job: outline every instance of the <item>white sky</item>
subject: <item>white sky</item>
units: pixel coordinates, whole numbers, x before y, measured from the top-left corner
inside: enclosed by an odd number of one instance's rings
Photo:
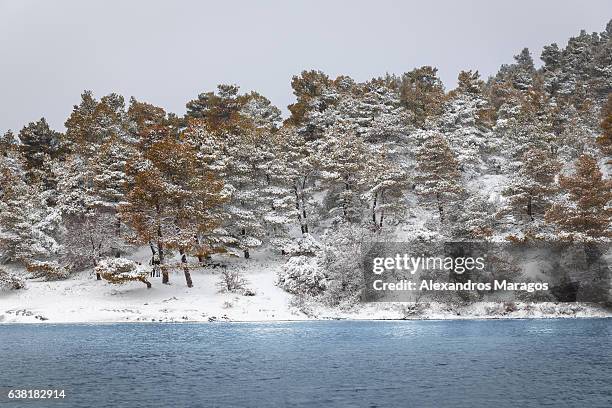
[[[379,0],[298,0],[231,1],[130,0],[73,0],[0,0],[0,133],[10,128],[17,131],[26,123],[45,116],[53,127],[59,130],[84,89],[91,89],[97,97],[113,92],[136,97],[180,114],[185,112],[184,104],[201,92],[213,90],[218,83],[237,83],[244,91],[257,90],[286,112],[285,106],[293,101],[290,78],[305,69],[321,69],[333,77],[344,73],[360,81],[387,73],[401,73],[422,65],[435,65],[447,87],[452,88],[460,69],[478,69],[485,77],[494,73],[502,63],[508,63],[525,46],[530,48],[537,63],[542,46],[554,42],[563,45],[581,29],[601,32],[612,15],[612,0],[571,1],[551,0],[423,0],[419,1]]]

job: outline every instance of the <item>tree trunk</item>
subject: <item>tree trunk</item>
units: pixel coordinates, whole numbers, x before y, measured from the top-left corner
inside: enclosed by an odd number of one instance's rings
[[[94,271],[97,265],[97,254],[100,252],[98,251],[100,250],[96,251],[96,247],[92,237],[90,235],[90,242],[92,246],[93,257],[92,261],[94,269]],[[96,280],[101,280],[101,276],[100,274],[96,272]]]
[[[148,290],[149,289],[151,288],[151,283],[144,277],[139,279],[140,281],[146,284]]]
[[[377,198],[378,194],[376,192],[374,195],[372,209],[372,221],[374,224],[375,225],[377,224],[376,215]]]
[[[304,192],[306,181],[306,177],[304,177],[302,184],[301,194],[300,196],[301,200],[302,212],[302,217],[304,229],[303,233],[308,233],[309,231],[307,221],[306,204],[305,206]]]
[[[158,255],[160,268],[162,275],[162,284],[169,284],[169,276],[168,271],[165,265],[165,260],[163,244],[161,240],[163,235],[162,234],[161,226],[162,225],[158,224],[157,229],[157,234],[158,238],[157,245]],[[158,213],[159,215],[159,208]]]
[[[527,208],[527,212],[529,217],[531,221],[534,221],[532,206],[532,198],[530,195],[528,198]]]
[[[97,266],[97,261],[95,255],[93,261],[94,271]],[[96,280],[100,280],[102,279],[100,274],[98,273],[96,273]]]
[[[296,211],[302,234],[304,233],[304,225],[302,219],[300,204],[300,200],[299,197],[297,184],[295,184],[294,187],[294,191],[296,202],[295,200],[295,205]]]
[[[193,287],[193,285],[189,269],[187,266],[187,259],[186,255],[183,250],[179,250],[179,252],[181,256],[181,261],[183,264],[183,269],[186,281],[186,283],[189,288]]]
[[[379,227],[382,228],[383,226],[384,219],[385,215],[384,206],[383,207],[380,215]],[[384,205],[384,190],[382,190],[380,200],[381,206],[383,205]]]
[[[165,284],[169,284],[169,276],[168,271],[165,265],[165,259],[163,249],[163,244],[160,242],[158,242],[158,255],[160,268],[162,275],[162,283]]]
[[[441,224],[444,220],[444,218],[443,207],[441,201],[441,197],[440,193],[436,193],[436,197],[439,214]]]
[[[200,253],[199,252],[201,251],[198,251],[197,258],[199,263],[203,263],[204,261],[204,256]],[[200,247],[200,245],[201,243],[199,238],[197,234],[194,236],[197,246],[198,250],[202,249]]]
[[[121,237],[121,221],[122,220],[118,219],[117,214],[114,215],[117,217],[115,227],[115,238],[118,240],[115,242],[119,242],[119,238]],[[115,248],[116,254],[115,252],[115,257],[118,258],[121,256],[121,252],[118,246],[117,248]]]

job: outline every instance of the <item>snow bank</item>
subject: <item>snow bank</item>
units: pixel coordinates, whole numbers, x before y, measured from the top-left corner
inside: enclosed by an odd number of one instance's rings
[[[307,298],[295,297],[276,286],[276,276],[282,267],[284,259],[256,255],[246,262],[243,258],[227,263],[227,269],[239,271],[247,280],[255,296],[245,296],[241,293],[220,292],[217,284],[221,279],[223,268],[199,268],[192,271],[194,288],[187,288],[181,272],[177,270],[170,273],[170,285],[162,285],[160,277],[149,277],[152,286],[150,290],[139,282],[127,282],[121,285],[114,285],[105,281],[97,281],[92,270],[62,281],[29,280],[27,284],[27,290],[0,291],[0,323],[46,323],[159,322],[260,321],[284,321],[318,319],[459,319],[484,318],[612,317],[611,313],[593,305],[568,303],[478,303],[466,306],[450,306],[438,303],[376,303],[360,304],[349,310],[325,307]]]

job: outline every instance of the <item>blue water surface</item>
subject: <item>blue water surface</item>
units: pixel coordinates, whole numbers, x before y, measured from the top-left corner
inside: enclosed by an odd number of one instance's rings
[[[612,319],[569,319],[564,320],[378,321],[335,321],[272,323],[54,325],[0,325],[0,386],[5,394],[8,388],[43,388],[66,389],[64,400],[15,402],[0,397],[0,406],[81,407],[403,407],[612,407]]]

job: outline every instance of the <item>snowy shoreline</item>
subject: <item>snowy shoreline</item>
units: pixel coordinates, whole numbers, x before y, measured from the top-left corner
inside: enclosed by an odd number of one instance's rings
[[[222,273],[219,268],[200,268],[192,272],[194,287],[187,288],[182,272],[175,270],[170,272],[170,285],[163,285],[159,277],[150,279],[153,288],[149,289],[139,281],[116,285],[103,280],[98,281],[91,270],[72,275],[69,279],[55,281],[27,280],[25,289],[0,292],[0,324],[22,323],[69,324],[180,322],[195,323],[218,322],[287,322],[341,320],[429,320],[583,318],[612,317],[612,310],[593,304],[583,303],[481,302],[459,305],[431,302],[409,303],[359,303],[346,308],[325,306],[313,299],[297,297],[277,286],[277,276],[283,265],[280,260],[258,254],[249,260],[235,259],[230,262],[231,269],[240,271],[253,295],[245,297],[242,293],[220,292],[218,284]]]
[[[0,324],[25,323],[66,324],[149,323],[262,322],[289,322],[343,320],[482,320],[576,318],[612,318],[611,311],[597,305],[581,303],[562,303],[480,302],[461,306],[438,303],[361,303],[347,310],[322,306],[314,302],[302,303],[297,307],[294,297],[273,285],[273,274],[266,273],[250,277],[257,295],[249,296],[215,292],[212,282],[215,275],[198,275],[195,280],[196,286],[190,290],[177,281],[171,285],[158,285],[149,290],[135,283],[123,285],[117,288],[104,282],[91,279],[54,282],[29,282],[29,289],[3,294],[0,298]]]
[[[369,318],[365,317],[339,318],[317,318],[282,320],[218,320],[210,321],[206,320],[180,321],[171,320],[163,321],[132,321],[128,320],[108,321],[72,321],[68,322],[46,321],[7,321],[0,322],[0,324],[5,326],[26,324],[29,325],[96,325],[133,324],[214,324],[222,323],[237,324],[295,323],[308,322],[342,321],[351,322],[383,322],[392,321],[396,322],[403,321],[428,321],[432,322],[449,321],[463,321],[468,320],[472,321],[489,320],[499,321],[516,320],[554,320],[577,319],[612,319],[612,313],[608,313],[601,315],[546,315],[525,317],[503,316],[463,316],[442,318],[438,317],[433,318],[427,317],[385,318]]]
[[[507,315],[481,316],[459,316],[437,317],[419,316],[421,317],[389,318],[349,317],[327,317],[281,320],[233,320],[219,319],[210,321],[208,320],[167,320],[151,321],[139,320],[95,321],[52,321],[48,320],[42,321],[37,319],[33,320],[9,321],[0,321],[0,325],[17,325],[21,324],[36,325],[104,325],[123,324],[127,323],[132,324],[213,324],[222,323],[241,324],[250,323],[254,324],[277,323],[291,323],[337,321],[358,322],[363,321],[374,322],[397,321],[428,321],[437,322],[442,321],[477,320],[493,320],[497,321],[508,320],[550,320],[573,319],[612,319],[612,313],[608,313],[603,314],[585,315],[545,315],[522,317]]]

